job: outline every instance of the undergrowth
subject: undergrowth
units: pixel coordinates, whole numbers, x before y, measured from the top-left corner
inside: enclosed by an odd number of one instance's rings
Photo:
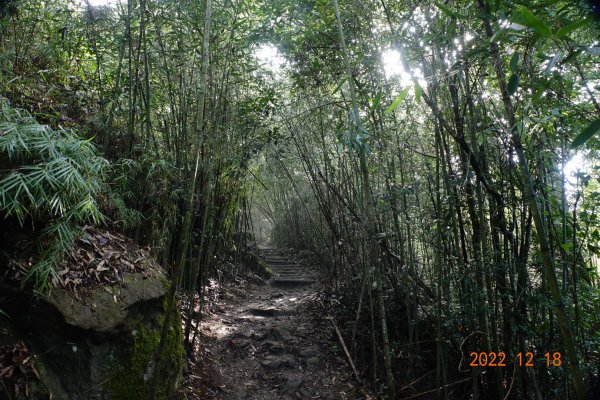
[[[37,290],[47,289],[56,270],[77,237],[81,226],[106,223],[107,219],[98,204],[98,197],[107,198],[106,193],[110,194],[110,200],[126,221],[139,220],[139,216],[127,209],[119,196],[111,191],[106,179],[110,167],[109,162],[99,155],[98,151],[91,141],[80,138],[74,130],[52,129],[45,125],[41,125],[26,111],[11,107],[6,99],[0,97],[0,213],[4,219],[14,217],[22,227],[28,223],[37,234],[38,256],[27,275]]]

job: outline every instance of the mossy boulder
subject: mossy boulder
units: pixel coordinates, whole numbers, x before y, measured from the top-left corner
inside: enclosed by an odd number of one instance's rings
[[[255,273],[259,276],[265,279],[270,279],[273,275],[273,271],[269,266],[261,257],[251,251],[247,256],[246,263],[247,268],[251,271]]]
[[[185,355],[182,345],[183,335],[179,318],[168,329],[165,344],[164,354],[160,363],[153,368],[152,380],[149,374],[149,367],[152,363],[154,354],[159,345],[164,318],[160,316],[155,319],[154,328],[141,324],[131,332],[124,352],[120,360],[121,366],[117,367],[121,372],[106,385],[106,390],[112,400],[145,399],[152,399],[153,379],[158,379],[157,392],[159,398],[165,398],[174,391],[181,381],[183,370],[183,362]],[[173,310],[178,317],[178,310]]]
[[[131,325],[131,318],[136,316],[129,312],[141,303],[163,298],[167,290],[166,279],[161,271],[157,269],[149,269],[143,273],[136,273],[124,272],[122,282],[118,285],[110,285],[87,290],[79,300],[71,292],[61,289],[53,290],[44,299],[58,310],[63,316],[67,324],[85,329],[90,329],[96,332],[114,332],[123,329],[123,325]]]
[[[136,273],[123,272],[121,283],[91,288],[82,288],[76,296],[65,288],[54,288],[50,294],[36,299],[29,293],[13,294],[3,305],[3,310],[8,314],[15,333],[37,355],[36,368],[40,373],[42,387],[53,394],[53,398],[86,400],[101,399],[119,400],[124,399],[149,399],[151,384],[144,378],[159,342],[166,311],[168,282],[160,268]],[[153,376],[158,380],[159,398],[166,398],[178,385],[181,380],[185,358],[179,311],[175,309],[172,316],[163,357]],[[31,395],[29,399],[48,399],[47,395]]]

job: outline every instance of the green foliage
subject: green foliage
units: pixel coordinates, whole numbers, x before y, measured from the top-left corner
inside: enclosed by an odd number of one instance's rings
[[[586,18],[586,19],[581,20],[576,22],[574,22],[558,30],[555,35],[558,38],[562,38],[567,36],[571,33],[584,27],[590,24],[590,20]]]
[[[415,92],[415,98],[417,103],[419,103],[421,99],[423,92],[423,90],[421,86],[418,82],[419,81],[415,81],[415,88],[414,86]]]
[[[578,147],[584,144],[594,135],[600,130],[600,119],[597,119],[589,124],[581,133],[576,136],[571,145],[572,148]]]
[[[269,266],[264,260],[254,253],[250,252],[247,257],[246,265],[250,270],[254,272],[261,277],[265,279],[270,279],[273,275],[273,271]]]
[[[522,6],[519,11],[518,14],[520,17],[523,24],[532,29],[541,36],[545,37],[549,37],[552,35],[552,31],[550,27],[543,22],[540,18],[535,15],[526,7]]]
[[[511,75],[508,82],[507,89],[509,96],[511,96],[515,93],[519,86],[519,79],[520,81],[519,75],[515,73],[516,74]]]
[[[110,209],[114,222],[119,224],[126,229],[131,229],[139,225],[143,219],[143,214],[138,210],[128,207],[127,202],[134,199],[135,195],[132,189],[134,185],[134,178],[139,174],[141,166],[139,162],[131,159],[121,159],[111,164],[110,171],[111,180],[103,197],[106,208]]]
[[[439,2],[434,0],[434,3],[443,13],[452,18],[459,19],[467,19],[467,17],[453,11],[449,8]]]
[[[37,288],[42,289],[46,287],[51,276],[76,237],[78,226],[84,224],[96,224],[104,221],[105,217],[99,209],[96,200],[104,179],[107,162],[98,155],[94,145],[88,140],[83,140],[77,136],[75,132],[61,129],[53,130],[46,126],[40,125],[24,111],[12,108],[5,99],[0,98],[0,162],[2,166],[0,176],[0,208],[3,218],[16,217],[22,227],[29,220],[34,226],[41,225],[42,229],[40,238],[41,252],[39,261],[31,268],[28,277],[32,277]]]
[[[405,87],[399,94],[386,111],[386,113],[390,113],[395,110],[406,97],[409,91],[410,87]]]
[[[141,324],[132,334],[130,338],[131,342],[129,350],[118,367],[119,373],[108,383],[107,388],[112,398],[116,400],[141,399],[151,399],[151,385],[144,380],[144,375],[160,342],[160,334],[162,323],[162,317],[158,317],[156,326],[151,329]],[[181,377],[184,357],[182,330],[178,322],[180,318],[175,318],[175,321],[169,329],[166,340],[164,358],[164,371],[157,371],[156,377],[167,382],[173,382],[178,385]],[[158,398],[162,399],[166,398],[176,388],[163,386],[159,388]]]
[[[16,14],[18,10],[16,5],[17,1],[15,0],[3,0],[1,1],[0,2],[0,19],[1,19],[7,16],[11,16]]]
[[[349,113],[348,118],[349,129],[338,128],[336,134],[341,146],[345,146],[349,149],[357,152],[364,151],[367,155],[371,153],[371,148],[368,142],[369,136],[369,132],[357,124],[357,119],[355,118],[353,113]]]
[[[518,52],[514,52],[511,58],[510,65],[510,70],[514,73],[518,73],[519,71],[519,54]]]

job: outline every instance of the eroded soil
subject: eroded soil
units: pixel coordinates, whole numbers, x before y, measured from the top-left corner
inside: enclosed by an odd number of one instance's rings
[[[317,299],[318,286],[310,272],[270,249],[264,249],[260,252],[277,274],[269,283],[224,290],[218,301],[216,312],[205,315],[200,328],[200,335],[196,363],[189,367],[182,394],[186,398],[220,399],[235,400],[284,399],[364,399],[369,398],[357,384],[344,360],[343,355],[331,325]]]

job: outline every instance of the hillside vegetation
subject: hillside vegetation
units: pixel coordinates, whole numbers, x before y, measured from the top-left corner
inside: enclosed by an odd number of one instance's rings
[[[600,7],[596,1],[536,0],[419,1],[355,0],[172,0],[64,1],[0,1],[0,247],[1,311],[13,294],[26,292],[33,300],[63,286],[68,263],[94,266],[82,275],[101,272],[111,251],[98,251],[98,260],[73,255],[91,230],[102,229],[99,246],[132,240],[159,264],[169,281],[153,338],[144,384],[174,338],[181,336],[191,366],[203,345],[200,324],[215,283],[245,285],[273,277],[273,268],[260,258],[259,249],[269,246],[300,255],[319,275],[322,305],[340,328],[341,358],[355,364],[361,387],[381,399],[591,399],[600,397],[600,222],[598,215],[600,204]],[[144,397],[164,396],[175,387],[157,388],[156,379]],[[12,379],[6,369],[0,369],[0,379]]]

